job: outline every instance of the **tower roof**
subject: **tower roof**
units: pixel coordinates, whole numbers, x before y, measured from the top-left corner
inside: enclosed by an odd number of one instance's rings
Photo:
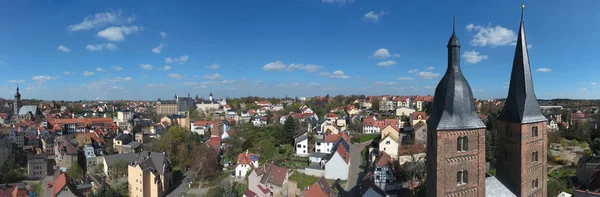
[[[460,68],[460,43],[453,29],[453,33],[448,43],[448,69],[436,88],[435,93],[432,110],[432,113],[427,122],[427,124],[439,131],[444,130],[469,129],[484,128],[485,126],[476,114],[473,100],[472,91]]]
[[[544,121],[548,121],[542,114],[534,91],[529,59],[524,27],[523,12],[522,10],[521,17],[520,26],[513,63],[508,94],[504,107],[498,118],[500,120],[516,123],[527,123]]]

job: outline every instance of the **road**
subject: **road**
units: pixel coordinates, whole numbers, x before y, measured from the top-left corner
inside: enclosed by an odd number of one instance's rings
[[[167,196],[168,197],[178,197],[182,196],[182,193],[187,193],[189,189],[189,183],[186,183],[184,180],[191,176],[191,171],[188,171],[183,174],[183,178],[180,180],[173,180],[173,185],[171,185],[177,187],[171,191]]]
[[[361,169],[359,167],[362,163],[362,159],[363,161],[364,157],[361,153],[361,152],[367,145],[371,144],[371,141],[370,141],[359,144],[351,144],[350,147],[350,157],[351,161],[350,163],[350,167],[347,184],[346,189],[346,191],[350,191],[357,183],[361,173],[362,173]]]
[[[47,187],[47,184],[50,183],[51,183],[53,187],[54,184],[54,176],[47,176],[41,181],[42,193],[37,196],[44,197],[52,197],[53,195],[53,189],[52,187],[50,188]]]

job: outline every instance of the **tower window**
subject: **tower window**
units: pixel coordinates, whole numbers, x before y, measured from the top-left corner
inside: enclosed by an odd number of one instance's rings
[[[534,152],[532,152],[532,162],[538,162],[539,161],[538,158],[538,152],[536,151]]]
[[[506,134],[504,134],[508,137],[512,137],[512,134],[510,125],[507,124],[506,127]]]
[[[458,171],[457,174],[457,185],[461,185],[469,183],[468,182],[468,171],[464,170],[462,171]]]
[[[532,137],[537,137],[538,135],[538,127],[537,126],[533,126],[532,129]]]
[[[467,151],[468,149],[468,137],[466,136],[462,136],[457,138],[457,151],[461,152],[462,151]]]
[[[538,180],[539,179],[536,179],[532,181],[532,190],[533,190],[537,189],[539,185]]]

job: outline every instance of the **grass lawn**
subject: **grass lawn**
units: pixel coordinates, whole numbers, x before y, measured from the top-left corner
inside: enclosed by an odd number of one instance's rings
[[[219,184],[220,182],[221,181],[229,176],[230,176],[233,171],[234,170],[225,170],[227,171],[223,171],[219,176],[220,177],[218,177],[213,180],[209,181],[209,183],[205,185],[210,186],[215,186]],[[203,186],[204,187],[204,184]]]
[[[296,182],[297,184],[297,188],[300,188],[298,189],[303,190],[303,188],[309,187],[320,179],[319,177],[316,177],[297,172],[294,172],[289,178],[289,180],[292,180]],[[328,178],[327,182],[331,185],[336,181]],[[343,185],[348,181],[341,181],[340,184]]]
[[[568,178],[576,175],[576,168],[574,167],[563,166],[563,167],[557,169],[550,173],[549,176],[551,178],[559,179],[564,178]]]

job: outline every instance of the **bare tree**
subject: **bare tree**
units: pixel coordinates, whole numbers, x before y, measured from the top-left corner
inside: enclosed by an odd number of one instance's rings
[[[190,168],[195,174],[195,179],[201,181],[205,181],[215,177],[220,173],[219,168],[218,156],[216,152],[210,147],[204,144],[194,144],[192,148],[192,153],[191,157]]]
[[[412,195],[415,196],[422,190],[426,179],[426,169],[425,162],[424,145],[422,144],[410,144],[408,145],[403,145],[400,151],[399,155],[404,158],[399,159],[405,163],[399,164],[399,172],[403,174],[403,177],[405,177],[408,184],[408,189],[411,190]]]

